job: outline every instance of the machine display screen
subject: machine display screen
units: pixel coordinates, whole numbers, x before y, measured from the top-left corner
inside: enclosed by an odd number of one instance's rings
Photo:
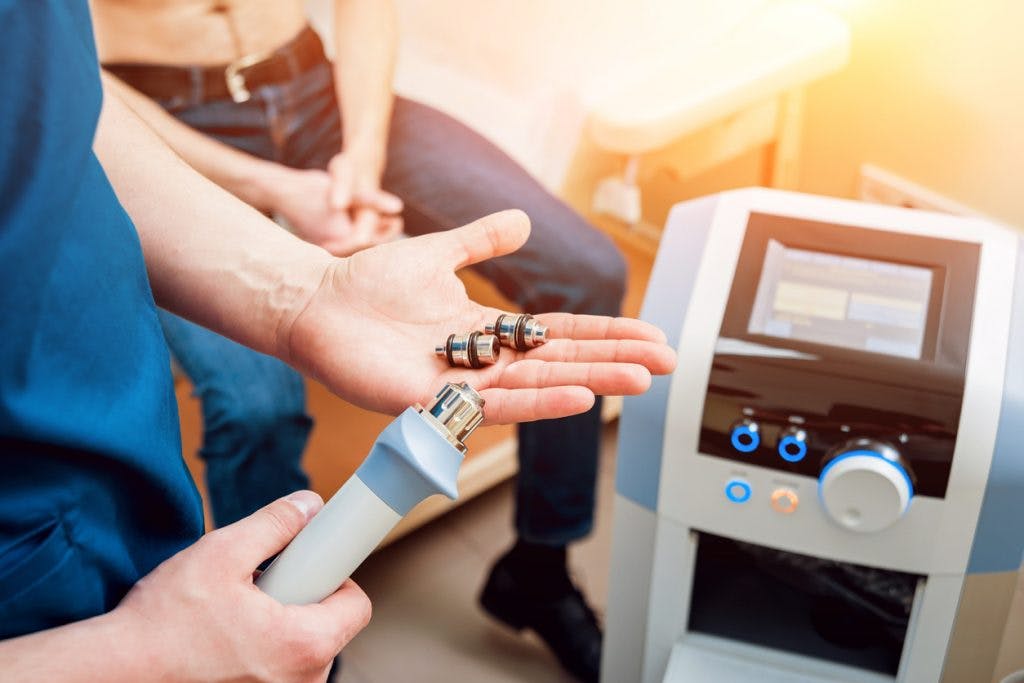
[[[748,327],[749,333],[829,345],[920,360],[934,275],[932,269],[895,263],[792,248],[774,239],[769,239]]]

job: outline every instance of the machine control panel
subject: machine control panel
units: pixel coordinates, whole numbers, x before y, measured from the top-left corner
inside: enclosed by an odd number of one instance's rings
[[[828,514],[845,527],[858,530],[882,528],[901,516],[913,494],[944,498],[952,464],[962,401],[979,255],[977,244],[876,229],[816,222],[790,217],[752,213],[748,222],[716,346],[704,406],[698,449],[703,454],[822,480],[823,500],[831,501]],[[874,445],[852,448],[855,439],[867,439]],[[840,462],[837,452],[850,451]]]

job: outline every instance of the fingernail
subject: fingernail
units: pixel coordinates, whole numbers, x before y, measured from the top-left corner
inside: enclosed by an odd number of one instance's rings
[[[323,503],[321,497],[317,494],[311,491],[305,490],[300,490],[288,495],[285,500],[294,506],[307,519],[311,518],[315,512],[319,510]]]

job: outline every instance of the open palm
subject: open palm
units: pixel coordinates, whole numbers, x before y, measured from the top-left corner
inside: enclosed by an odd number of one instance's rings
[[[334,262],[306,309],[293,322],[287,338],[292,362],[353,404],[393,414],[412,404],[426,402],[447,382],[467,381],[486,399],[486,422],[503,423],[560,417],[585,411],[593,404],[594,394],[636,394],[648,389],[651,374],[671,373],[675,363],[673,351],[664,344],[664,335],[652,326],[636,320],[551,313],[536,316],[549,328],[550,342],[526,353],[503,348],[497,364],[480,370],[451,368],[432,352],[449,334],[481,330],[501,312],[470,301],[456,270],[516,250],[529,236],[529,221],[522,212],[508,211],[488,216],[462,228],[382,245]]]

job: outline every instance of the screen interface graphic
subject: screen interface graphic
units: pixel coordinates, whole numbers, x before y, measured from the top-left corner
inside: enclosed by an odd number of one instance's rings
[[[792,248],[776,240],[769,240],[748,328],[749,333],[822,344],[920,360],[934,273],[928,268]]]

